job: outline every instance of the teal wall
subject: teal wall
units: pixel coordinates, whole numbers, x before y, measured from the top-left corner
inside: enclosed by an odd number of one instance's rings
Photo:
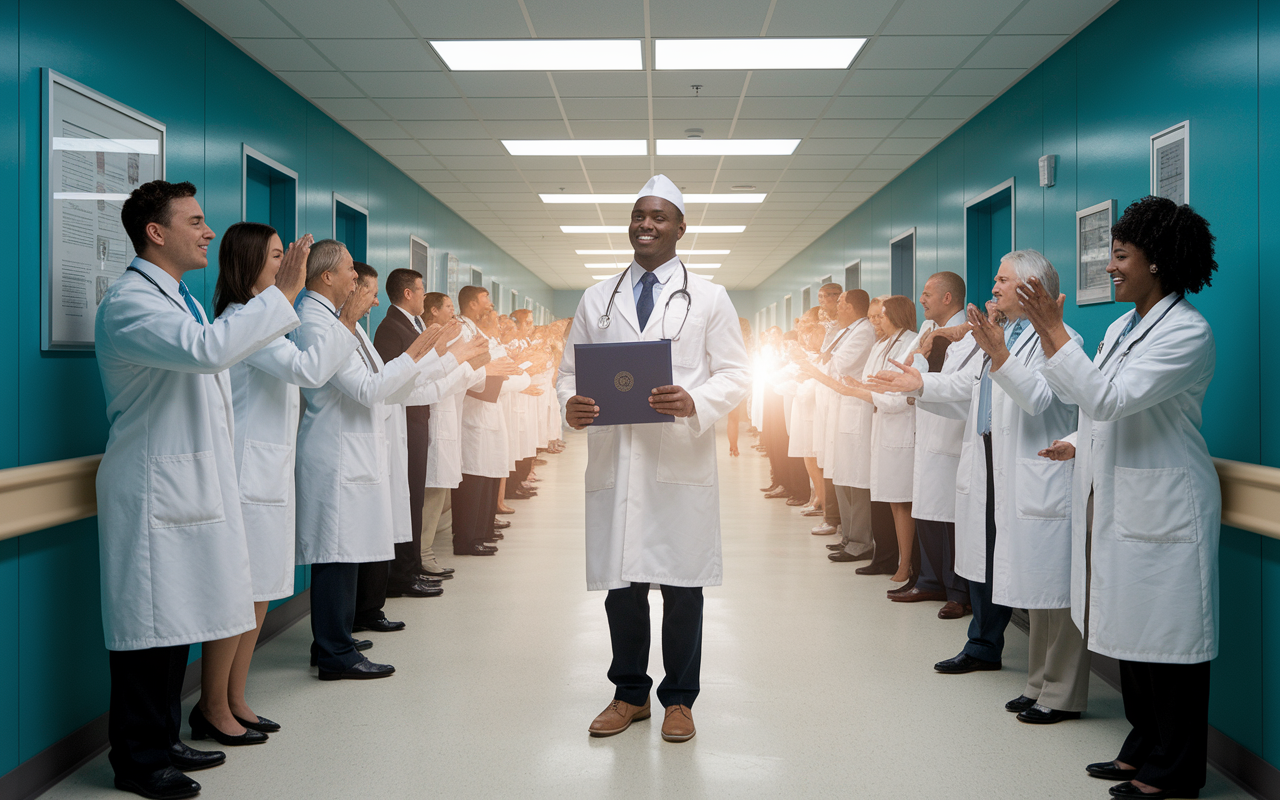
[[[1064,293],[1074,298],[1074,211],[1112,198],[1119,212],[1149,191],[1148,136],[1189,118],[1191,122],[1191,201],[1216,233],[1220,270],[1210,289],[1191,299],[1213,325],[1218,357],[1216,376],[1206,400],[1204,431],[1214,456],[1280,467],[1280,422],[1262,414],[1261,395],[1280,390],[1271,360],[1261,362],[1262,341],[1273,351],[1274,330],[1260,328],[1260,305],[1280,287],[1280,271],[1260,268],[1260,252],[1280,252],[1276,221],[1280,199],[1280,166],[1259,158],[1260,151],[1276,146],[1280,112],[1280,6],[1254,0],[1226,0],[1209,4],[1184,0],[1122,0],[1006,93],[756,288],[752,313],[828,273],[843,274],[844,265],[861,258],[863,285],[874,295],[889,290],[889,239],[914,225],[918,231],[917,285],[938,269],[964,273],[963,204],[1011,177],[1015,178],[1016,247],[1042,250],[1059,269]],[[1220,548],[1223,650],[1213,666],[1211,724],[1275,765],[1280,765],[1280,542],[1226,527]],[[1066,317],[1092,347],[1126,307],[1110,304],[1077,308],[1069,299]],[[1056,186],[1038,187],[1037,158],[1050,153],[1059,155]],[[970,296],[990,296],[986,285],[974,286]]]
[[[131,0],[127,14],[117,4],[71,0],[59,3],[0,1],[0,153],[0,262],[15,265],[18,296],[0,322],[0,468],[101,453],[107,432],[100,381],[92,355],[40,352],[40,237],[41,67],[49,67],[168,124],[168,178],[194,182],[212,228],[219,232],[240,219],[242,142],[299,172],[298,229],[324,239],[331,235],[331,196],[335,191],[369,208],[368,261],[382,272],[409,264],[410,233],[483,268],[486,275],[550,308],[554,297],[550,288],[404,175],[172,0]],[[0,659],[0,775],[106,711],[108,683],[100,617],[96,522],[92,519],[0,542],[0,626],[19,642],[19,657]],[[187,281],[209,310],[217,267]],[[375,326],[387,309],[385,294],[372,322]]]

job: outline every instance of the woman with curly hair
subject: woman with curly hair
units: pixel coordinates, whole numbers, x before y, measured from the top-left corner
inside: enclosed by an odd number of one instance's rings
[[[1188,206],[1149,196],[1131,205],[1112,230],[1112,256],[1108,267],[1118,300],[1136,306],[1113,322],[1092,361],[1069,337],[1062,320],[1063,296],[1051,297],[1037,281],[1018,292],[1048,359],[1042,372],[1062,400],[1080,406],[1077,442],[1056,442],[1041,454],[1057,460],[1075,457],[1073,504],[1072,613],[1091,651],[1119,659],[1125,712],[1133,728],[1115,760],[1087,766],[1094,777],[1125,781],[1110,788],[1112,797],[1196,797],[1205,783],[1210,662],[1218,653],[1218,552],[1222,500],[1216,473],[1200,429],[1203,400],[1215,368],[1215,345],[1209,324],[1185,297],[1208,286],[1217,267],[1209,224]]]

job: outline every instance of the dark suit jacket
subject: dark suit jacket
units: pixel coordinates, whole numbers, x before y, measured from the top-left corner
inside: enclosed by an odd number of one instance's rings
[[[390,308],[377,329],[373,340],[375,348],[384,362],[388,362],[404,353],[419,335],[407,315],[397,308]],[[425,476],[428,441],[429,406],[407,406],[406,412],[410,475],[414,475],[420,461],[421,473]]]

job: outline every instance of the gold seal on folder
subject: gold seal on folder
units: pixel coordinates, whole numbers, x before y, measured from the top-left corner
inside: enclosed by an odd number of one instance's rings
[[[631,390],[634,385],[634,378],[632,374],[625,371],[621,371],[615,375],[614,382],[615,388],[621,392],[626,392]]]

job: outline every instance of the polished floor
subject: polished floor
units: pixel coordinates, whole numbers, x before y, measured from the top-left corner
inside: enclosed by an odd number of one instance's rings
[[[310,634],[305,619],[257,652],[249,697],[256,711],[285,725],[266,745],[229,750],[227,765],[195,774],[208,798],[557,798],[1107,798],[1108,783],[1085,776],[1084,764],[1113,757],[1127,731],[1118,694],[1095,677],[1087,718],[1044,728],[1020,724],[1002,708],[1024,685],[1026,636],[1011,628],[1003,672],[939,676],[930,665],[959,651],[968,621],[939,621],[934,603],[907,606],[886,602],[887,578],[855,576],[851,565],[828,563],[825,538],[809,535],[810,520],[756,490],[767,483],[768,465],[743,435],[741,458],[728,458],[723,426],[718,435],[726,585],[707,591],[702,692],[694,711],[699,734],[687,744],[666,744],[659,736],[660,714],[614,738],[589,739],[586,726],[612,697],[603,595],[585,591],[582,525],[585,435],[570,436],[568,450],[539,469],[541,496],[521,502],[497,558],[447,558],[458,571],[441,599],[390,599],[387,612],[409,626],[405,632],[377,635],[370,656],[398,667],[394,678],[369,682],[320,683],[306,664]],[[47,798],[118,798],[104,754],[49,791]],[[1201,798],[1247,798],[1247,794],[1213,771]],[[656,635],[650,674],[661,677]],[[655,591],[651,600],[656,621],[662,600]]]

